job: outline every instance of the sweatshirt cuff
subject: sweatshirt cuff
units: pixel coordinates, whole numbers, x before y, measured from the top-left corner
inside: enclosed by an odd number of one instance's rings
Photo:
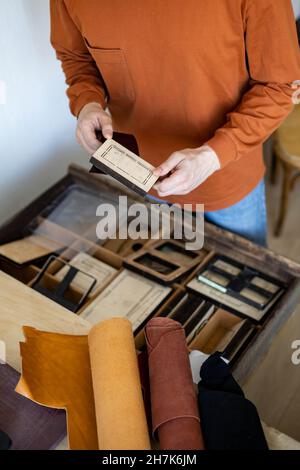
[[[99,103],[102,107],[104,110],[107,106],[106,101],[104,96],[100,93],[95,92],[91,91],[87,91],[82,93],[76,98],[70,102],[70,107],[72,114],[76,117],[78,117],[80,112],[85,105],[90,103],[93,102]]]
[[[218,157],[220,162],[221,169],[231,162],[237,159],[237,151],[236,146],[232,139],[223,132],[217,131],[214,136],[208,141],[204,144],[211,146],[210,147],[214,150]]]

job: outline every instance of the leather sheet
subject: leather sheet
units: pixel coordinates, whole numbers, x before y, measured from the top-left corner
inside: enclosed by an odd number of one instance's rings
[[[131,325],[128,320],[121,318],[114,318],[102,322],[91,329],[89,336],[75,336],[44,332],[28,327],[24,327],[25,343],[21,343],[22,367],[22,376],[15,390],[32,400],[50,407],[66,409],[69,447],[74,450],[90,450],[99,449],[104,450],[149,449],[150,445],[139,377],[138,366]]]
[[[149,366],[151,397],[152,421],[153,434],[157,434],[161,450],[199,450],[204,448],[195,389],[193,383],[184,330],[180,324],[168,318],[154,317],[147,325],[145,331],[149,360]]]
[[[15,392],[15,388],[20,378],[20,374],[6,363],[0,366],[0,429],[10,436],[12,443],[10,448],[13,450],[46,450],[54,448],[66,434],[66,418],[64,410],[51,409],[34,403]]]
[[[203,364],[200,371],[201,380],[198,385],[198,397],[199,407],[202,418],[202,429],[206,450],[231,450],[235,451],[246,450],[251,451],[264,450],[268,450],[268,446],[264,434],[258,413],[253,403],[246,399],[242,389],[232,376],[229,365],[225,363],[221,357],[221,353],[218,352],[211,355]]]

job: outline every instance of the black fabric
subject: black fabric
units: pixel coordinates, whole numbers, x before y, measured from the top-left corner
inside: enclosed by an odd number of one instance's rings
[[[221,353],[214,353],[203,364],[200,372],[201,380],[198,386],[199,396],[198,394],[201,422],[201,426],[206,450],[268,450],[267,444],[256,408],[250,401],[246,399],[242,390],[231,374],[229,366],[221,359]]]
[[[11,440],[7,434],[0,430],[0,450],[8,450],[11,446]]]

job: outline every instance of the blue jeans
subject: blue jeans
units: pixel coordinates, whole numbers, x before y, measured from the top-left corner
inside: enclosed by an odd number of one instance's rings
[[[257,187],[243,199],[237,203],[227,208],[221,210],[209,212],[205,212],[205,220],[229,231],[237,234],[261,246],[267,246],[267,217],[265,191],[265,184],[263,179],[257,186]],[[147,195],[148,199],[154,201],[162,203],[167,203],[165,201],[150,195]]]
[[[222,210],[214,211],[205,213],[205,220],[237,234],[252,241],[257,244],[264,246],[267,246],[267,217],[265,191],[265,184],[263,179],[252,192],[239,202],[229,207]]]

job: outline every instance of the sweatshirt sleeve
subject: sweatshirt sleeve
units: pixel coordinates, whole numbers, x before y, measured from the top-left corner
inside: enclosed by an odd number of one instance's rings
[[[295,89],[292,85],[295,80],[300,80],[300,57],[294,16],[290,0],[246,0],[245,17],[245,43],[250,79],[250,89],[244,94],[238,107],[227,115],[225,125],[216,131],[214,136],[207,142],[218,155],[222,168],[232,161],[238,160],[266,140],[281,123],[293,108],[293,96]]]
[[[63,0],[50,0],[51,28],[51,43],[55,50],[57,58],[61,61],[63,70],[66,77],[66,82],[68,86],[67,93],[70,103],[70,108],[72,113],[77,116],[85,105],[91,102],[98,102],[104,109],[106,106],[106,97],[104,84],[99,71],[93,59],[86,46],[81,33],[71,17]]]

